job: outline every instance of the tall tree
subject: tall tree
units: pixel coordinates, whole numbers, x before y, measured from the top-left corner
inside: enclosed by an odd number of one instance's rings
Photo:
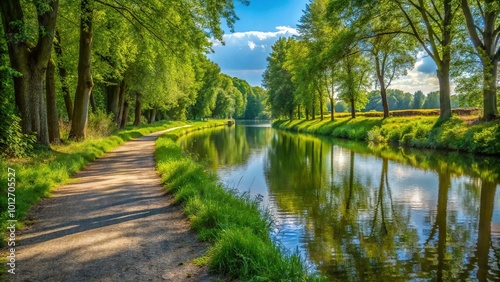
[[[351,117],[356,118],[356,111],[365,107],[367,100],[367,95],[366,90],[369,85],[369,69],[367,60],[358,52],[344,58],[342,64],[339,89],[340,91],[339,98],[345,101],[349,105],[351,112]]]
[[[285,68],[287,50],[290,48],[290,43],[292,39],[281,38],[273,45],[271,55],[267,58],[268,64],[266,71],[264,72],[263,79],[264,86],[267,88],[269,97],[268,102],[271,108],[272,116],[277,117],[287,116],[291,119],[293,119],[293,113],[296,103],[294,95],[295,89],[294,83],[292,81],[292,74]]]
[[[404,28],[400,25],[400,20],[394,11],[382,11],[380,16],[371,19],[370,24],[372,37],[367,40],[370,52],[374,60],[375,64],[376,77],[380,91],[382,105],[385,118],[389,117],[389,106],[387,98],[387,90],[390,86],[393,80],[401,75],[406,75],[407,71],[413,67],[416,55],[414,41],[398,32]]]
[[[500,45],[499,41],[500,29],[500,2],[492,0],[479,1],[461,0],[462,8],[471,40],[481,60],[483,68],[483,97],[484,119],[491,120],[498,117],[497,100],[497,86],[498,64],[500,60]]]
[[[418,109],[422,108],[422,106],[425,100],[425,96],[422,92],[422,91],[419,90],[414,93],[413,101],[413,105],[412,108],[414,109]]]
[[[435,91],[433,92],[431,92],[426,96],[425,101],[422,107],[424,109],[435,109],[439,108],[440,104],[439,96],[439,92]]]
[[[394,1],[406,20],[411,29],[410,34],[415,37],[420,44],[437,65],[437,75],[439,83],[440,103],[440,119],[448,119],[451,115],[450,82],[450,69],[452,50],[453,46],[452,43],[457,31],[456,17],[460,4],[453,0],[396,0]]]
[[[78,79],[75,97],[74,111],[73,113],[71,129],[69,136],[70,139],[77,140],[85,140],[88,117],[89,101],[92,89],[94,84],[91,72],[91,54],[93,34],[93,20],[94,0],[81,0],[80,32],[78,70]]]
[[[205,56],[201,56],[196,65],[196,77],[197,81],[201,84],[196,97],[195,103],[191,106],[190,110],[190,114],[193,119],[203,119],[203,118],[211,115],[211,111],[215,106],[217,94],[220,82],[220,69],[218,65],[208,60]]]
[[[89,94],[93,84],[90,74],[90,62],[93,15],[92,11],[94,2],[113,11],[122,16],[124,20],[131,24],[143,37],[150,37],[161,43],[162,52],[186,60],[193,55],[193,51],[204,51],[211,46],[207,36],[212,36],[216,39],[222,41],[223,30],[220,25],[221,19],[225,19],[231,31],[237,18],[235,13],[233,0],[211,1],[191,1],[185,0],[174,3],[158,1],[148,1],[147,5],[138,5],[133,1],[82,0],[81,25],[81,42],[87,42],[87,45],[80,49],[80,58],[82,62],[78,72],[79,81],[75,95],[75,107],[73,115],[72,128],[70,135],[72,139],[84,139],[88,110]],[[168,83],[176,88],[167,87],[169,95],[177,98],[172,101],[164,97],[160,103],[167,104],[172,108],[177,107],[183,111],[176,113],[185,118],[186,109],[193,97],[194,89],[191,83],[187,86],[183,84],[174,82],[184,79],[181,74],[175,78],[163,83]],[[156,104],[161,100],[153,98],[156,102],[149,105],[154,113],[161,105]],[[188,90],[186,96],[180,95],[183,90]],[[249,3],[245,0],[240,0],[244,5]],[[172,60],[167,60],[166,64],[172,64]],[[182,68],[179,73],[185,70],[192,71]],[[175,67],[169,70],[176,71]],[[85,58],[85,64],[82,58]]]
[[[59,3],[58,0],[49,0],[33,1],[34,9],[23,7],[23,3],[19,0],[0,1],[0,11],[5,35],[7,39],[10,62],[12,68],[20,74],[13,77],[14,81],[15,99],[16,105],[21,115],[22,121],[21,123],[23,132],[29,134],[36,133],[38,141],[44,145],[49,146],[49,138],[47,122],[47,116],[43,84],[48,61],[50,57],[56,22]],[[30,34],[30,19],[35,19],[34,15],[25,16],[26,11],[36,11],[36,28],[37,34]],[[31,38],[36,38],[35,42]]]

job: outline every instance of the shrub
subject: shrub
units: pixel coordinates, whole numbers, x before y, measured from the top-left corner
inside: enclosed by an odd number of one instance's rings
[[[29,152],[33,150],[33,146],[36,141],[36,137],[32,135],[23,134],[22,129],[20,124],[21,118],[17,116],[12,106],[3,99],[0,103],[0,156],[5,157],[21,157],[26,156]]]
[[[386,141],[385,135],[384,137],[382,131],[381,127],[375,126],[370,130],[368,131],[367,136],[367,141],[374,144],[378,144],[385,143]]]
[[[89,119],[87,131],[89,133],[89,137],[99,138],[102,137],[106,137],[111,135],[117,131],[117,126],[114,121],[113,114],[107,114],[102,111],[97,111],[99,112],[89,114]]]

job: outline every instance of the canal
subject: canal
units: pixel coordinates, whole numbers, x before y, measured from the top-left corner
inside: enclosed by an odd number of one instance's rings
[[[262,208],[270,212],[274,223],[272,236],[290,251],[299,253],[311,268],[329,277],[343,281],[368,281],[390,279],[409,281],[444,280],[500,280],[500,176],[500,158],[457,153],[370,146],[362,143],[324,138],[275,130],[265,123],[239,123],[235,126],[206,130],[182,137],[179,142],[183,149],[216,173],[229,189],[236,189],[260,200]]]

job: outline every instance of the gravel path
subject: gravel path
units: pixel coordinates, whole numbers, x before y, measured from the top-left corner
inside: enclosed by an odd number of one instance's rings
[[[15,281],[212,281],[206,269],[193,265],[190,260],[202,256],[206,250],[206,245],[198,241],[180,207],[173,205],[171,196],[165,194],[155,169],[154,154],[154,142],[163,131],[130,141],[99,159],[74,176],[74,181],[58,188],[50,199],[45,199],[33,209],[31,219],[34,223],[21,231],[18,237],[20,245],[17,249]]]

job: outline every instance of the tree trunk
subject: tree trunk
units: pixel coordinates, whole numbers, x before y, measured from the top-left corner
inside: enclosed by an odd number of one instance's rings
[[[38,29],[45,31],[38,34],[38,40],[35,47],[25,40],[26,39],[19,39],[20,35],[23,38],[25,21],[25,17],[19,0],[13,0],[9,1],[0,1],[0,11],[2,20],[2,24],[8,44],[9,57],[12,68],[22,74],[13,78],[16,105],[21,114],[21,125],[23,133],[30,134],[36,133],[38,142],[49,147],[49,141],[45,100],[44,85],[45,73],[52,48],[58,8],[58,0],[51,1],[45,9],[37,8],[37,15]]]
[[[384,118],[388,118],[389,116],[389,108],[387,98],[387,94],[384,77],[385,73],[384,69],[381,69],[381,68],[378,55],[377,57],[376,55],[375,63],[376,61],[376,73],[377,77],[380,87],[381,102],[382,102]]]
[[[443,4],[444,8],[443,31],[443,38],[441,42],[442,50],[442,60],[439,62],[437,74],[439,83],[440,93],[440,120],[445,120],[451,118],[451,108],[450,85],[450,73],[451,51],[451,46],[452,38],[451,34],[453,27],[452,29],[453,10],[451,4],[452,0],[445,0]]]
[[[446,241],[447,235],[447,214],[448,194],[451,183],[450,175],[448,171],[444,172],[439,172],[438,181],[439,181],[438,202],[436,219],[436,223],[438,227],[438,240],[437,255],[438,259],[437,274],[438,281],[443,281],[443,274],[445,266]]]
[[[500,31],[497,27],[498,18],[500,13],[500,7],[491,0],[481,1],[484,3],[476,2],[480,5],[483,5],[479,19],[474,18],[467,0],[462,0],[462,9],[471,40],[481,59],[483,67],[483,105],[484,111],[483,118],[488,121],[498,117],[497,100],[496,90],[497,86],[496,80],[497,76],[498,61],[500,58],[500,48],[498,48],[498,36]],[[482,27],[478,27],[476,23],[477,19],[482,22]]]
[[[323,108],[324,106],[323,101],[323,100],[320,96],[320,119],[323,120],[324,118],[324,113]]]
[[[94,114],[97,112],[97,108],[95,100],[94,91],[91,91],[90,96],[90,101],[91,109]]]
[[[141,113],[142,103],[139,92],[138,94],[137,92],[136,95],[135,112],[135,116],[133,125],[136,126],[141,124]]]
[[[301,115],[301,110],[300,103],[297,107],[297,119],[299,119],[300,121]]]
[[[37,73],[32,76],[35,79],[31,81],[31,88],[33,95],[32,97],[31,110],[34,114],[33,125],[34,123],[33,131],[37,132],[38,142],[48,147],[50,146],[49,133],[49,126],[47,122],[47,103],[45,95],[44,82],[44,78],[47,64],[43,70],[33,71]],[[34,102],[36,97],[39,101]],[[38,78],[39,75],[42,78]]]
[[[483,116],[484,120],[489,121],[497,118],[499,114],[497,106],[497,94],[496,92],[497,88],[496,77],[497,79],[498,62],[494,62],[491,64],[483,61],[483,100],[484,114]]]
[[[486,180],[482,181],[481,190],[479,218],[477,238],[476,255],[478,267],[477,275],[478,281],[487,281],[489,266],[489,256],[491,245],[491,229],[495,198],[496,187],[496,183]]]
[[[105,87],[106,95],[106,112],[109,114],[114,114],[113,118],[116,120],[119,113],[118,110],[119,100],[119,96],[120,88],[119,90],[119,85],[118,83],[116,84],[108,85]]]
[[[307,107],[306,108],[305,112],[306,116],[306,120],[309,120],[309,111]]]
[[[73,113],[73,104],[69,88],[67,81],[67,76],[68,76],[66,68],[62,64],[62,56],[61,39],[58,30],[55,31],[54,49],[59,63],[57,64],[58,68],[61,85],[61,88],[69,121],[71,122]]]
[[[130,107],[129,106],[129,102],[127,101],[124,102],[124,107],[121,121],[119,127],[121,129],[125,127],[128,119],[129,111]]]
[[[450,86],[450,75],[449,73],[450,69],[449,60],[447,63],[443,60],[440,71],[438,68],[437,74],[439,83],[440,99],[440,119],[443,120],[449,119],[451,116],[451,109]]]
[[[125,82],[126,81],[122,80],[119,87],[118,104],[118,113],[116,117],[115,115],[115,121],[118,126],[120,126],[124,109],[125,95]]]
[[[383,108],[383,116],[384,118],[388,118],[390,114],[389,111],[389,109],[387,97],[387,92],[385,86],[382,86],[382,83],[381,85],[380,91],[381,95],[381,100]],[[383,79],[382,80],[383,82]],[[380,83],[380,80],[379,81]]]
[[[293,108],[289,110],[289,120],[292,121],[293,119]]]
[[[92,37],[93,2],[93,0],[82,0],[81,5],[80,39],[80,45],[78,69],[78,78],[77,87],[75,95],[75,103],[71,129],[69,138],[75,140],[84,140],[86,136],[86,130],[88,118],[88,111],[90,94],[93,87],[93,81],[91,73],[91,59]]]
[[[150,110],[148,123],[150,124],[155,122],[156,114],[156,109],[154,108]]]
[[[316,111],[315,106],[315,102],[314,100],[312,104],[312,108],[311,119],[314,120],[315,118],[315,114],[316,113],[315,109]]]
[[[334,121],[334,115],[335,111],[334,106],[335,106],[334,101],[334,99],[332,98],[330,98],[331,114],[331,121]]]
[[[47,115],[48,129],[49,139],[50,143],[60,143],[59,122],[57,109],[56,98],[56,88],[54,75],[55,73],[55,66],[54,62],[51,58],[48,63],[46,74],[46,91],[47,111]]]
[[[355,100],[351,98],[350,100],[351,106],[351,118],[355,119],[354,118],[356,117],[355,112],[356,111],[355,108]]]

